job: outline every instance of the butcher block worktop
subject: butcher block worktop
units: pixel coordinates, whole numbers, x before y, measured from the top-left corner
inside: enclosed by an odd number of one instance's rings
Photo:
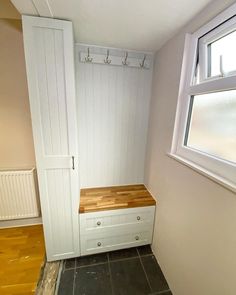
[[[97,188],[81,189],[80,202],[79,212],[84,213],[100,211],[106,210],[125,209],[129,208],[151,206],[155,206],[156,202],[155,200],[147,190],[144,185],[130,185],[126,186],[121,186],[111,187]]]

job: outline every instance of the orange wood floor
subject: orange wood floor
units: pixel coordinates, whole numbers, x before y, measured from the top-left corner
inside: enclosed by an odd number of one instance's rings
[[[25,295],[34,294],[40,274],[40,271],[45,259],[45,250],[42,225],[33,225],[35,226],[18,227],[14,228],[0,229],[0,295],[13,295],[18,294]]]

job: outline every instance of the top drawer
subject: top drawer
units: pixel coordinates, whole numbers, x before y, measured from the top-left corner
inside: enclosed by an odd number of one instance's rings
[[[88,234],[88,233],[98,229],[108,229],[121,226],[138,224],[140,225],[153,224],[155,211],[155,206],[149,206],[147,207],[142,207],[126,209],[122,209],[102,211],[87,213],[80,214],[80,224],[81,234]]]

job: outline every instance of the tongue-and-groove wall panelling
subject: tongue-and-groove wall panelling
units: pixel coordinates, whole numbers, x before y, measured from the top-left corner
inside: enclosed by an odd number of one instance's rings
[[[81,52],[87,52],[88,46],[77,44],[75,52],[76,56],[76,66],[77,102],[79,134],[79,161],[81,184],[81,188],[97,187],[128,184],[143,183],[144,179],[144,168],[149,110],[152,76],[152,55],[147,55],[146,63],[150,64],[150,69],[144,69],[140,67],[116,66],[104,64],[88,63],[81,62]],[[106,57],[107,49],[95,47],[89,47],[91,57],[95,54],[104,54],[104,58]],[[125,55],[125,50],[112,49],[108,52],[112,55],[123,57]],[[144,53],[129,52],[127,62],[132,57],[143,59]]]

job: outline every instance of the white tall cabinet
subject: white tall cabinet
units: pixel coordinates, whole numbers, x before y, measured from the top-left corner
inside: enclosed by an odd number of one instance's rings
[[[47,256],[48,261],[74,257],[80,255],[79,228],[79,218],[78,214],[79,200],[79,180],[78,169],[77,132],[75,90],[73,29],[72,22],[38,17],[23,16],[23,30],[25,54],[32,123],[37,166],[42,214]]]

